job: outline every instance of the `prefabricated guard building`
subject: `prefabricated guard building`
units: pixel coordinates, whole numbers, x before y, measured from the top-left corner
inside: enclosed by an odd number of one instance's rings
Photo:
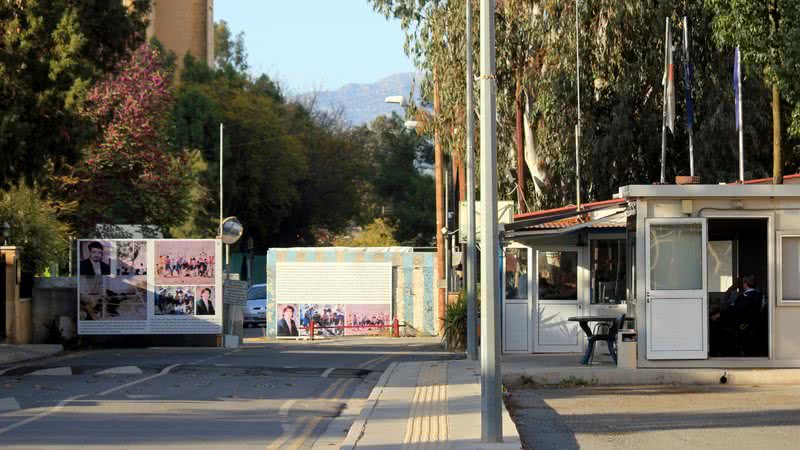
[[[625,314],[633,319],[638,335],[637,367],[800,367],[800,185],[733,184],[729,185],[634,185],[622,187],[613,200],[586,204],[579,211],[573,206],[515,216],[515,221],[505,226],[503,284],[503,349],[505,353],[581,352],[586,341],[576,322],[567,320],[572,316]],[[748,280],[748,298],[759,298],[743,315],[741,307],[742,279]]]

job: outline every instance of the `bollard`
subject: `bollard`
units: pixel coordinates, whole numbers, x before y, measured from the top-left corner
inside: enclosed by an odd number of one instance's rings
[[[392,328],[393,326],[393,336],[396,337],[400,337],[399,328],[399,322],[397,318],[395,317],[393,321]]]
[[[309,324],[309,330],[310,340],[314,340],[314,336],[315,332],[314,329],[314,322],[312,319]]]

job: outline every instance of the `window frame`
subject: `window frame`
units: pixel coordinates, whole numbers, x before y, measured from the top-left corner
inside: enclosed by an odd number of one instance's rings
[[[626,233],[620,234],[610,234],[606,233],[590,237],[588,245],[588,273],[589,277],[588,288],[588,306],[614,306],[627,305],[630,286],[629,274],[630,262],[626,260],[629,256],[629,245]],[[592,244],[597,241],[622,241],[623,245],[621,251],[626,258],[623,268],[625,272],[625,281],[624,286],[625,294],[625,298],[618,303],[597,303],[593,302],[595,290],[594,288],[595,272],[593,269],[593,261]]]
[[[800,240],[800,230],[787,230],[785,231],[778,231],[776,234],[776,268],[775,272],[776,278],[776,284],[777,304],[781,306],[800,306],[800,298],[794,299],[784,299],[783,292],[783,238],[795,238]],[[800,282],[800,278],[798,278],[798,282]]]

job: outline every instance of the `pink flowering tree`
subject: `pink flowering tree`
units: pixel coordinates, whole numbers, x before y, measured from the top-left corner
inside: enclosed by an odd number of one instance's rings
[[[71,190],[77,204],[77,221],[80,228],[91,228],[97,223],[154,225],[166,228],[179,224],[189,202],[191,179],[186,152],[176,149],[171,143],[173,99],[171,85],[171,74],[162,66],[159,53],[154,47],[144,44],[130,54],[114,71],[91,88],[81,113],[96,126],[97,140],[84,150],[82,160],[75,168]]]

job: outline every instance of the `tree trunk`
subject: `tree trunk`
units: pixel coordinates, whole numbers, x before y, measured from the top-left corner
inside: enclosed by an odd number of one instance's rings
[[[773,126],[773,184],[783,184],[782,165],[781,138],[780,109],[780,96],[778,84],[773,82],[772,91],[772,104]]]
[[[435,233],[436,239],[436,276],[437,282],[435,288],[437,292],[437,302],[439,317],[436,324],[438,332],[441,334],[443,329],[443,320],[446,310],[446,296],[445,289],[439,286],[445,286],[444,238],[441,231],[445,224],[445,217],[443,193],[444,171],[443,162],[443,157],[438,126],[435,126],[434,133],[435,179],[436,227]],[[437,75],[435,68],[433,73],[434,91],[434,115],[438,116],[440,110],[439,89]]]
[[[517,161],[517,173],[518,209],[521,214],[527,212],[526,204],[524,194],[525,180],[524,171],[525,167],[524,150],[523,119],[523,109],[521,97],[521,84],[519,75],[516,82],[515,102],[516,116],[516,139]]]
[[[775,70],[780,62],[775,48],[771,48],[771,53],[773,78],[772,83],[772,104],[773,126],[773,184],[783,184],[782,165],[781,138],[780,109],[780,94],[777,79],[777,71]],[[778,12],[778,6],[776,0],[771,0],[768,5],[770,24],[771,37],[774,39],[778,34],[780,26]]]

